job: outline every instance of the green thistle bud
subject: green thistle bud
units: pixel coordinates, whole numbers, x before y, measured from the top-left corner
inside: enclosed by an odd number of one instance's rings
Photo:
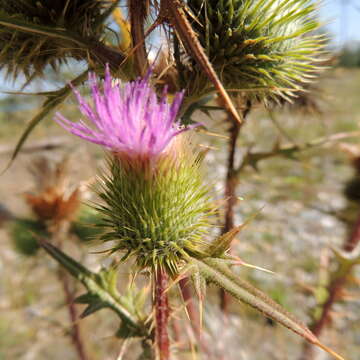
[[[178,263],[189,255],[201,253],[203,238],[209,228],[209,216],[213,211],[213,206],[210,200],[208,188],[203,185],[203,180],[199,166],[199,159],[190,154],[181,154],[177,153],[177,157],[165,156],[158,160],[155,167],[148,161],[128,166],[121,160],[114,158],[110,163],[110,175],[104,178],[99,194],[106,204],[97,208],[105,215],[104,226],[109,230],[101,239],[106,240],[117,240],[113,251],[122,250],[126,252],[125,258],[134,256],[139,267],[165,267],[169,273],[176,274]]]
[[[184,93],[177,93],[170,105],[165,89],[160,98],[150,84],[150,73],[144,78],[123,85],[118,82],[114,82],[107,67],[102,90],[98,84],[95,73],[89,76],[91,91],[95,106],[92,106],[75,90],[81,111],[94,126],[92,128],[83,121],[76,123],[70,121],[58,113],[56,117],[57,122],[70,132],[86,140],[103,146],[111,152],[109,160],[109,174],[102,177],[98,190],[99,195],[105,203],[96,207],[104,216],[103,226],[106,232],[101,238],[105,241],[115,241],[114,251],[120,250],[125,252],[124,259],[133,256],[140,268],[149,267],[164,269],[173,275],[177,273],[179,263],[192,254],[201,254],[206,249],[203,238],[209,228],[209,217],[213,212],[213,206],[209,196],[208,186],[204,185],[200,169],[199,157],[193,155],[188,149],[189,145],[184,138],[183,133],[192,127],[183,128],[176,119]]]
[[[16,1],[0,0],[0,15],[1,19],[0,32],[0,68],[5,67],[9,73],[15,77],[22,71],[28,78],[35,74],[41,75],[47,64],[54,68],[63,63],[70,57],[81,60],[86,58],[87,52],[80,44],[82,42],[89,43],[100,38],[104,29],[103,18],[104,11],[111,5],[104,5],[104,2],[93,0],[78,0],[74,1],[64,0],[55,0],[51,1],[41,0],[30,0]]]
[[[294,91],[301,89],[301,84],[308,82],[318,68],[314,65],[318,61],[322,45],[322,37],[312,34],[320,26],[315,18],[316,5],[310,0],[188,0],[188,6],[196,20],[192,19],[193,27],[210,60],[227,88],[243,89],[248,97],[265,98],[278,95],[286,97],[292,95]]]
[[[78,217],[71,225],[71,232],[75,234],[81,241],[90,241],[96,239],[102,233],[102,229],[98,227],[101,222],[101,218],[98,212],[97,212],[92,208],[87,206],[82,209]]]
[[[10,226],[9,230],[10,237],[13,243],[14,249],[20,254],[26,256],[35,256],[39,248],[38,239],[46,238],[50,237],[45,225],[42,222],[28,219],[16,219]]]

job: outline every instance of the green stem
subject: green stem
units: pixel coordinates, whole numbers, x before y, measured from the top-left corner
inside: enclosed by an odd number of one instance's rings
[[[67,308],[70,320],[70,336],[74,347],[77,353],[79,360],[90,360],[86,353],[85,347],[83,339],[81,335],[81,330],[79,322],[78,323],[79,319],[74,301],[74,295],[71,289],[70,282],[69,278],[62,268],[59,267],[57,270],[57,275],[60,282],[62,286],[65,299],[65,303]],[[62,221],[58,222],[54,222],[53,226],[49,226],[49,231],[52,232],[51,238],[51,242],[57,245],[61,249],[63,245],[65,239],[68,235],[69,229],[70,224],[66,221]]]

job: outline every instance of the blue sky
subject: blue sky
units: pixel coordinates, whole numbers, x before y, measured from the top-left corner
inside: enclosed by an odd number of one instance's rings
[[[327,28],[330,32],[330,36],[332,36],[334,46],[338,47],[342,46],[345,42],[350,43],[354,41],[360,43],[360,0],[324,0],[320,9],[320,14],[322,21],[328,22]]]

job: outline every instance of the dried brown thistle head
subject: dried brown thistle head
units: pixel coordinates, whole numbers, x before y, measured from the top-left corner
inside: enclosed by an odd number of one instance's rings
[[[39,157],[34,160],[30,167],[30,170],[35,180],[36,186],[36,193],[32,194],[28,193],[24,195],[27,202],[36,216],[43,221],[51,221],[57,223],[64,221],[69,221],[73,219],[79,207],[81,198],[81,191],[80,187],[75,187],[70,185],[68,173],[68,167],[69,159],[67,156],[58,162],[52,161],[45,157]]]

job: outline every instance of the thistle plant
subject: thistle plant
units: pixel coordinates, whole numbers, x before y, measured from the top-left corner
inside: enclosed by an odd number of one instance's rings
[[[67,62],[70,58],[78,60],[84,60],[90,56],[95,60],[100,60],[102,52],[106,51],[100,42],[106,26],[105,20],[114,7],[113,3],[94,0],[58,0],[49,2],[42,0],[10,1],[0,0],[0,68],[5,68],[7,72],[16,78],[21,72],[30,80],[36,76],[43,75],[46,66],[51,66],[54,70],[58,70],[60,65]]]
[[[46,157],[36,157],[29,167],[29,169],[35,181],[35,191],[30,193],[25,193],[25,199],[33,214],[33,218],[14,218],[10,226],[10,233],[11,239],[17,252],[26,257],[35,256],[39,253],[39,241],[47,241],[63,248],[66,239],[70,236],[73,231],[70,227],[72,222],[76,217],[78,213],[83,192],[80,186],[75,186],[70,182],[69,171],[69,158],[65,157],[60,161],[51,161]],[[89,360],[80,324],[77,323],[78,319],[78,312],[74,302],[74,295],[73,284],[70,280],[66,272],[60,266],[56,268],[56,275],[63,291],[64,300],[68,313],[70,322],[69,335],[79,360]]]
[[[242,97],[262,99],[279,96],[286,97],[291,96],[302,88],[302,84],[307,83],[318,69],[316,64],[319,60],[321,49],[322,36],[314,34],[320,25],[316,19],[316,4],[309,0],[269,0],[232,0],[228,1],[220,0],[189,0],[187,4],[193,17],[192,24],[205,51],[223,83],[226,87],[242,93]]]
[[[314,292],[314,296],[316,300],[316,306],[311,311],[311,322],[310,327],[314,334],[320,337],[323,331],[330,325],[337,312],[334,305],[338,302],[347,300],[347,288],[351,287],[352,283],[356,284],[358,281],[356,274],[355,269],[360,263],[360,230],[359,203],[359,188],[360,160],[358,147],[342,145],[342,149],[351,156],[355,174],[347,183],[344,189],[344,194],[348,200],[348,204],[343,215],[348,227],[348,233],[343,242],[341,249],[333,249],[334,256],[328,269],[325,269],[326,274],[320,277],[316,288]],[[314,349],[309,343],[304,343],[303,350],[300,360],[310,360],[314,358]]]
[[[236,169],[237,143],[242,127],[250,113],[253,103],[260,102],[267,106],[273,102],[289,102],[299,95],[322,67],[317,65],[322,59],[322,36],[315,33],[319,26],[316,16],[316,3],[309,0],[254,0],[232,0],[228,1],[218,0],[189,0],[187,4],[189,21],[209,60],[225,88],[231,91],[231,96],[236,105],[242,119],[240,124],[230,113],[226,120],[229,134],[227,161],[227,173],[224,183],[226,203],[222,233],[228,232],[234,225],[234,211],[237,200],[236,191],[239,181]],[[212,92],[209,83],[194,58],[184,60],[183,51],[177,48],[177,62],[182,70],[180,75],[191,99]],[[229,298],[221,291],[221,308],[226,311]],[[217,102],[222,106],[222,100]]]
[[[66,156],[59,161],[53,160],[44,156],[34,158],[30,165],[29,169],[34,178],[35,186],[33,190],[25,193],[24,196],[26,203],[31,211],[31,215],[24,217],[18,217],[12,216],[10,219],[10,232],[14,247],[19,254],[26,256],[32,256],[38,254],[39,246],[38,239],[51,239],[53,234],[65,226],[65,232],[73,238],[83,241],[88,241],[96,237],[99,233],[99,229],[95,226],[100,220],[98,213],[92,209],[81,205],[82,199],[86,197],[83,183],[76,187],[70,180],[69,162],[71,163],[70,159]]]
[[[110,153],[108,160],[108,174],[100,177],[97,191],[103,203],[94,206],[103,216],[103,221],[100,225],[106,231],[99,239],[112,242],[111,253],[123,252],[122,261],[133,257],[139,270],[148,270],[152,276],[156,351],[157,357],[162,360],[170,359],[168,324],[170,310],[167,292],[170,278],[176,281],[184,276],[191,276],[197,293],[202,301],[207,283],[213,283],[226,291],[238,300],[246,303],[286,326],[312,343],[332,352],[320,343],[307,327],[261,292],[236,276],[228,265],[245,263],[227,253],[230,243],[239,232],[241,227],[234,229],[210,242],[208,234],[215,208],[210,198],[209,188],[203,184],[199,164],[199,159],[184,148],[184,132],[191,128],[182,128],[176,118],[180,107],[183,93],[176,94],[172,103],[167,102],[166,89],[159,98],[150,83],[151,72],[144,78],[123,85],[111,77],[110,70],[107,66],[102,88],[98,84],[95,74],[89,74],[89,84],[94,105],[89,104],[81,95],[78,90],[74,89],[81,113],[86,116],[92,127],[83,121],[72,122],[57,112],[56,121],[70,132],[86,140],[105,147]]]
[[[201,157],[191,143],[190,130],[197,125],[184,127],[193,111],[203,107],[217,90],[220,107],[229,112],[229,119],[234,125],[230,140],[228,181],[232,187],[225,197],[233,208],[238,173],[252,154],[258,160],[257,154],[250,153],[238,169],[234,162],[239,131],[253,100],[265,101],[279,96],[287,99],[301,89],[317,69],[316,62],[322,46],[322,38],[312,33],[319,27],[315,17],[315,6],[311,0],[195,0],[127,1],[130,24],[117,12],[122,30],[129,32],[124,39],[118,41],[118,48],[126,52],[126,57],[117,50],[106,45],[106,20],[119,1],[58,1],[52,2],[25,0],[15,6],[0,0],[0,41],[5,45],[0,53],[0,65],[16,76],[20,71],[29,77],[41,75],[46,65],[56,67],[68,58],[87,61],[89,68],[61,90],[41,94],[48,96],[41,110],[30,122],[14,151],[13,160],[32,129],[47,115],[64,101],[73,90],[82,114],[87,120],[71,121],[58,112],[54,118],[59,124],[74,135],[103,147],[107,153],[107,169],[99,176],[95,189],[100,199],[92,206],[102,219],[95,226],[102,231],[98,238],[107,245],[108,255],[114,254],[124,262],[130,259],[137,267],[130,272],[151,274],[153,312],[144,317],[143,302],[137,309],[136,295],[130,296],[131,302],[116,290],[116,267],[95,274],[51,244],[41,240],[40,245],[73,276],[86,287],[88,292],[75,300],[88,306],[82,316],[87,316],[102,308],[111,308],[119,317],[122,325],[117,335],[121,339],[140,338],[144,351],[140,358],[167,360],[171,356],[168,324],[171,312],[168,290],[186,278],[191,280],[200,304],[204,301],[207,285],[214,284],[238,300],[247,304],[340,359],[342,358],[320,343],[316,336],[300,321],[259,290],[238,276],[233,265],[249,265],[229,252],[231,243],[243,227],[230,222],[216,239],[212,237],[213,218],[216,210],[211,194],[212,189],[205,181],[202,170]],[[155,65],[149,72],[148,34],[159,25],[169,26],[169,62],[162,68]],[[89,71],[88,84],[90,91],[90,102],[75,88],[85,81]],[[235,90],[237,104],[246,105],[239,112],[227,90]],[[154,74],[172,88],[169,95],[166,86],[153,83]],[[153,13],[159,15],[147,32],[144,27]],[[117,74],[133,81],[123,83],[112,75]],[[124,66],[128,59],[136,65],[131,69]],[[134,73],[145,77],[134,79]],[[192,298],[188,292],[185,300]]]
[[[126,252],[124,258],[134,256],[140,268],[163,268],[172,276],[177,275],[179,262],[194,253],[201,252],[203,239],[209,228],[209,215],[214,211],[209,196],[209,190],[203,183],[200,168],[199,159],[189,151],[183,133],[188,130],[175,121],[184,93],[177,93],[171,105],[167,102],[166,89],[159,101],[150,84],[148,76],[125,85],[113,84],[108,67],[105,74],[103,95],[98,87],[95,73],[89,75],[89,82],[96,109],[92,108],[81,96],[78,91],[74,90],[81,111],[95,126],[95,130],[82,122],[72,123],[58,113],[55,118],[64,127],[72,133],[86,140],[103,146],[113,154],[109,158],[109,175],[102,176],[97,191],[105,204],[96,208],[105,216],[103,226],[107,230],[101,239],[105,241],[117,240],[111,252],[119,250]]]
[[[167,103],[166,88],[160,101],[149,83],[150,72],[146,78],[137,80],[122,86],[113,82],[107,67],[102,94],[97,82],[96,75],[90,73],[89,82],[96,109],[91,107],[81,96],[78,91],[74,90],[81,112],[91,121],[95,128],[91,128],[83,122],[73,123],[58,113],[55,117],[59,123],[72,133],[86,140],[103,146],[110,151],[109,164],[109,174],[101,178],[97,191],[105,204],[97,206],[97,210],[104,215],[103,226],[107,232],[100,239],[116,243],[110,252],[124,251],[123,260],[133,256],[140,269],[149,269],[154,276],[155,311],[163,312],[156,315],[156,337],[160,356],[166,358],[168,353],[168,343],[166,331],[168,312],[166,289],[168,275],[173,277],[178,274],[180,264],[193,254],[200,253],[209,224],[209,217],[213,210],[206,185],[204,187],[199,167],[199,160],[184,147],[185,140],[182,135],[188,128],[181,127],[176,118],[184,94],[178,93],[171,104]]]

